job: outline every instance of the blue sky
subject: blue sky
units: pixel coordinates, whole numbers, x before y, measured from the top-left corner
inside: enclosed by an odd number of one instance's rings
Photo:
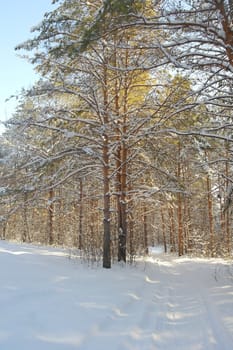
[[[44,13],[49,11],[55,7],[51,5],[51,0],[1,0],[0,23],[0,104],[0,120],[4,121],[8,119],[14,111],[16,104],[14,101],[4,102],[8,97],[20,91],[22,87],[28,88],[32,85],[36,78],[32,65],[28,62],[17,55],[21,53],[14,50],[16,45],[23,42],[31,37],[30,29],[35,25],[39,23],[43,18]]]

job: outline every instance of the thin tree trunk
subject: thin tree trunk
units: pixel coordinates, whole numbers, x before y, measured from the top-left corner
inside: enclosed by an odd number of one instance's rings
[[[175,224],[173,208],[168,208],[169,220],[170,239],[170,251],[172,252],[176,251],[175,240]]]
[[[64,222],[63,202],[62,195],[62,188],[58,188],[57,191],[58,191],[57,196],[58,194],[57,207],[56,205],[57,211],[57,217],[56,221],[57,233],[57,241],[59,245],[63,244],[64,240],[64,232],[63,228]]]
[[[54,191],[52,188],[49,192],[49,198],[48,215],[48,241],[49,245],[50,245],[54,244]]]
[[[104,215],[103,224],[104,228],[103,247],[103,268],[111,268],[111,237],[110,214],[110,189],[109,168],[110,164],[109,153],[109,138],[107,128],[108,128],[109,120],[107,109],[108,109],[108,93],[107,89],[108,85],[107,73],[107,69],[108,68],[104,67],[104,85],[103,89],[104,111],[104,117],[103,115],[105,130],[106,130],[103,134],[103,144],[102,149],[103,167],[104,199],[104,211],[103,209]]]
[[[129,206],[128,204],[128,225],[129,243],[129,249],[130,263],[133,263],[133,260],[135,255],[134,236],[134,227],[133,204],[133,200],[131,196],[131,194],[130,193],[128,197]],[[132,190],[132,185],[130,181],[128,187],[129,194]]]
[[[162,206],[160,210],[162,225],[162,230],[163,240],[164,248],[164,252],[167,253],[167,246],[166,235],[166,231],[165,222],[163,209]]]
[[[183,228],[182,211],[182,198],[180,192],[178,195],[178,255],[181,256],[184,254],[184,250],[183,233]]]
[[[148,221],[147,213],[147,209],[145,204],[143,207],[143,226],[144,236],[143,234],[144,240],[144,251],[147,256],[149,252],[148,241],[148,224],[147,219]]]
[[[28,240],[29,234],[28,216],[27,204],[27,200],[28,198],[27,193],[24,193],[23,198],[24,201],[23,206],[23,228],[22,237],[22,241],[25,242]]]
[[[179,191],[178,196],[178,214],[177,212],[178,218],[178,255],[181,256],[184,254],[184,242],[183,231],[184,233],[183,224],[182,205],[182,195]],[[180,158],[181,152],[181,144],[179,140],[178,149],[178,165],[177,174],[178,180],[181,180],[181,162]]]
[[[225,241],[225,225],[224,208],[223,195],[221,189],[221,177],[222,177],[219,173],[218,175],[218,182],[219,192],[218,196],[220,212],[220,224],[221,230],[222,240]]]
[[[105,135],[105,138],[103,150],[103,156],[104,164],[103,168],[104,188],[104,234],[103,255],[103,267],[106,268],[111,268],[111,241],[110,220],[110,194],[109,173],[109,166],[108,145],[108,139]]]
[[[118,250],[118,261],[122,261],[126,262],[126,254],[127,232],[127,168],[128,150],[125,138],[127,137],[127,111],[128,95],[127,76],[124,79],[125,86],[124,86],[123,109],[122,133],[121,146],[121,171],[120,182],[121,188],[120,195],[121,193],[120,202],[120,219],[121,221],[119,229]],[[128,50],[126,50],[125,55],[125,67],[129,66],[128,65]]]
[[[118,120],[117,123],[117,131],[116,129],[117,137],[117,141],[118,145],[116,153],[116,182],[117,204],[117,219],[118,241],[118,261],[125,261],[126,257],[124,253],[124,247],[126,243],[124,240],[124,216],[123,199],[122,192],[123,170],[123,153],[121,139],[121,131],[122,125]],[[119,118],[119,91],[117,79],[115,79],[115,112],[117,117]],[[116,53],[115,51],[114,60],[114,66],[117,67]]]
[[[7,220],[4,220],[2,230],[2,234],[1,239],[3,240],[7,239],[6,238],[7,224],[8,226]]]
[[[122,261],[126,262],[126,248],[127,226],[127,193],[126,195],[127,189],[127,164],[126,166],[127,158],[127,149],[125,144],[123,142],[122,151],[122,162],[121,169],[122,167],[121,180],[121,190],[120,205],[120,209],[121,213],[120,215],[121,223],[119,231],[119,241],[118,252],[118,261]]]
[[[79,180],[79,225],[78,242],[78,248],[81,250],[83,247],[82,236],[83,238],[83,182],[81,178]]]
[[[230,223],[230,219],[229,208],[227,208],[227,210],[225,212],[225,221],[226,237],[226,241],[227,253],[230,254],[231,252],[231,240]],[[228,192],[229,186],[229,163],[230,162],[226,161],[225,166],[226,186],[225,184],[226,190],[226,192]],[[229,145],[228,141],[225,145],[226,153],[226,158],[229,159]]]
[[[208,174],[206,178],[207,192],[208,210],[209,225],[210,245],[210,249],[211,257],[215,256],[214,255],[214,236],[213,213],[212,202],[211,185],[211,180],[209,175]]]
[[[187,252],[192,248],[191,239],[190,240],[191,234],[191,229],[192,224],[191,219],[192,221],[191,216],[191,212],[190,201],[188,198],[186,202],[187,204],[187,239],[186,248]]]

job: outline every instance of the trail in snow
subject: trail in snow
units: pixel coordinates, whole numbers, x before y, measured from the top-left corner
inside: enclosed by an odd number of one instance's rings
[[[227,350],[233,349],[233,268],[231,263],[218,259],[199,259],[179,258],[163,254],[155,255],[133,267],[114,266],[111,270],[88,267],[78,261],[68,259],[66,251],[0,242],[0,306],[1,310],[0,329],[0,349],[9,350],[15,349],[20,350],[70,350],[74,349],[89,350]]]

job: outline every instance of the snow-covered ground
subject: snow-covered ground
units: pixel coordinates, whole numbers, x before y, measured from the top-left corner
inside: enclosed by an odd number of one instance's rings
[[[135,266],[115,266],[110,270],[94,267],[89,267],[76,260],[69,259],[64,251],[46,248],[0,242],[0,350],[70,350],[74,349],[93,350],[227,350],[233,349],[233,268],[231,264],[219,259],[191,259],[159,254],[154,254],[145,261],[138,262]]]

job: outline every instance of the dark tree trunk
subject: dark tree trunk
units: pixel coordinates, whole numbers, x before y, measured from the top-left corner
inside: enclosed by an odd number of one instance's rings
[[[110,195],[109,190],[110,192],[109,179],[108,154],[108,150],[107,143],[103,151],[103,156],[104,162],[105,164],[103,168],[104,184],[104,218],[103,222],[104,226],[103,250],[103,267],[106,268],[111,268],[111,240],[110,219]]]
[[[184,239],[183,235],[184,233],[183,224],[182,205],[182,195],[179,191],[178,196],[178,238],[178,255],[181,256],[184,254]],[[180,157],[181,153],[181,144],[179,140],[178,149],[178,166],[177,173],[178,181],[180,181],[181,177],[181,161]]]
[[[48,241],[49,245],[55,244],[54,243],[54,191],[52,188],[49,192],[49,199],[48,216]]]
[[[167,253],[167,248],[166,233],[166,229],[165,225],[164,212],[162,206],[161,209],[161,214],[162,228],[163,240],[164,248],[164,252]]]
[[[143,223],[144,239],[144,250],[146,255],[148,255],[149,251],[148,246],[148,227],[147,218],[148,220],[147,214],[147,210],[146,205],[144,205],[143,210]]]
[[[83,234],[83,182],[81,178],[79,181],[79,225],[78,242],[78,248],[81,250],[83,246],[82,238]]]
[[[103,75],[104,75],[103,95],[104,107],[104,114],[103,118],[104,126],[106,130],[103,134],[103,145],[102,149],[103,169],[104,196],[104,215],[103,224],[104,228],[103,247],[103,268],[111,268],[111,237],[110,214],[110,190],[109,167],[110,163],[109,154],[109,138],[107,129],[109,122],[109,118],[107,110],[108,110],[108,90],[107,67],[104,67]]]

